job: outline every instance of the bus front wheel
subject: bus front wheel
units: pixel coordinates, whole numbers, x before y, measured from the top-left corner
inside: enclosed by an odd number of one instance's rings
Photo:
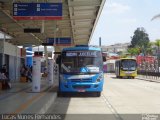
[[[95,95],[96,93],[96,97],[100,97],[101,96],[101,92],[96,92]]]
[[[57,94],[58,97],[63,97],[64,95],[64,93],[60,91],[58,91]]]

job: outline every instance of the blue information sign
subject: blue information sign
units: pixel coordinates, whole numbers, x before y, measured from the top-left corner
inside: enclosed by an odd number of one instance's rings
[[[49,20],[58,19],[62,19],[62,3],[13,3],[13,18],[17,20]]]
[[[63,38],[59,38],[53,39],[55,38],[49,38],[47,39],[47,43],[51,44],[55,45],[53,44],[60,45],[65,45],[65,44],[67,45],[71,44],[71,38],[67,37]]]

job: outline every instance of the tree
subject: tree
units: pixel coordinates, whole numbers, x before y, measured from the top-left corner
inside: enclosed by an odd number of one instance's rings
[[[157,39],[155,43],[156,47],[157,46],[159,52],[160,48],[160,39]],[[156,15],[150,20],[152,20],[160,18],[160,14]]]
[[[157,52],[158,58],[158,72],[160,72],[159,69],[160,64],[160,60],[159,51],[160,46],[159,42],[160,44],[160,39],[157,39],[155,43],[155,44],[158,48]],[[152,20],[160,18],[160,14],[157,15],[152,18]]]
[[[153,20],[159,18],[160,18],[160,14],[156,15],[150,20]]]
[[[149,42],[150,41],[147,33],[146,33],[144,28],[143,27],[141,28],[137,28],[134,33],[133,37],[130,38],[132,38],[131,42],[131,46],[130,47],[132,48],[137,47],[141,47],[146,48]]]
[[[138,55],[140,51],[139,48],[128,48],[128,54],[129,52],[131,56],[136,55]]]
[[[118,54],[120,58],[126,58],[129,53],[126,51],[120,51],[116,53]]]
[[[155,43],[155,44],[158,49],[159,52],[160,48],[160,39],[157,39]]]
[[[151,55],[153,54],[153,50],[152,45],[156,44],[152,42],[149,42],[146,49],[145,48],[146,54]]]

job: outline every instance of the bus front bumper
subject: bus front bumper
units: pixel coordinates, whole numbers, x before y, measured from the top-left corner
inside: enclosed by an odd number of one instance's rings
[[[69,83],[71,84],[63,83],[61,82],[59,87],[60,91],[65,92],[101,92],[103,88],[103,82],[91,83],[71,83],[73,84]]]
[[[137,72],[135,71],[121,71],[120,74],[121,72],[120,76],[125,77],[130,77],[131,76],[136,77],[137,76]]]

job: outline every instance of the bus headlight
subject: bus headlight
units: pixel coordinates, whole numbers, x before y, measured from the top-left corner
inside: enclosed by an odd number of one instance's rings
[[[62,82],[67,83],[67,80],[65,79],[63,79]]]
[[[67,79],[63,76],[61,74],[60,79],[63,83],[67,83]]]
[[[96,82],[100,82],[103,78],[103,74],[100,74],[97,79]]]

